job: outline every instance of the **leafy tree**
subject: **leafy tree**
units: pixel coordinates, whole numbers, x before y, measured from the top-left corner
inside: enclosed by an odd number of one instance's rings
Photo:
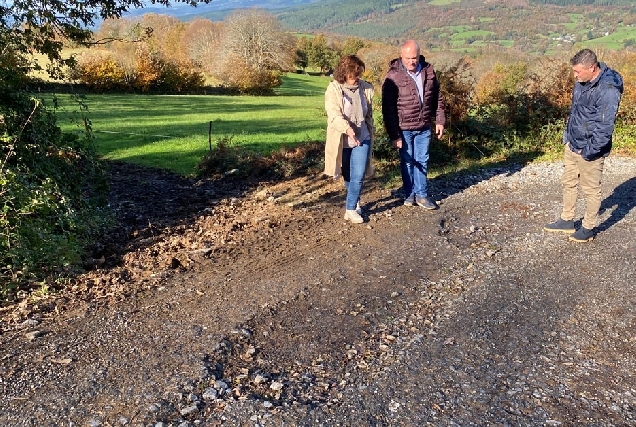
[[[90,45],[93,41],[91,28],[97,20],[120,17],[130,9],[143,7],[144,2],[140,0],[72,0],[60,1],[16,0],[11,2],[10,7],[5,2],[0,7],[0,33],[14,41],[15,49],[24,54],[28,52],[37,52],[48,56],[53,64],[72,63],[72,59],[63,59],[61,53],[64,43],[68,42],[80,45]],[[211,0],[174,0],[174,2],[188,3],[193,6],[200,2],[207,3]],[[170,0],[150,0],[151,4],[171,5]],[[58,67],[50,72],[60,72]]]
[[[358,53],[360,49],[366,46],[362,39],[355,37],[350,37],[345,40],[341,50],[341,55],[354,55]]]
[[[301,37],[297,39],[296,46],[296,56],[295,65],[300,68],[304,71],[309,64],[308,54],[311,44],[307,37]]]
[[[337,55],[333,48],[328,45],[326,39],[322,33],[312,39],[309,47],[308,56],[308,66],[319,68],[321,72],[325,72],[335,67],[335,62],[337,62]]]

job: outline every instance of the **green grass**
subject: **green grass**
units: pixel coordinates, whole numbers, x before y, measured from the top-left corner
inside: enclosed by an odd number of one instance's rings
[[[621,50],[624,46],[624,42],[629,39],[636,39],[636,27],[629,27],[619,26],[614,33],[605,36],[582,42],[581,45],[585,47],[589,47],[594,48],[603,47],[614,50]]]
[[[468,30],[470,31],[466,31],[459,33],[453,34],[451,37],[452,40],[463,40],[468,39],[472,37],[480,38],[494,33],[489,31],[481,30]]]
[[[455,33],[462,33],[466,31],[470,31],[470,26],[464,25],[451,25],[443,28]]]
[[[449,5],[453,3],[457,3],[461,1],[462,0],[433,0],[429,2],[430,5],[441,6]]]
[[[325,77],[313,77],[305,75],[290,74],[285,77],[283,86],[277,90],[277,95],[268,97],[199,95],[88,95],[86,101],[98,151],[104,158],[132,162],[148,166],[172,170],[183,175],[195,174],[195,166],[209,149],[209,130],[211,121],[211,139],[213,144],[224,137],[231,136],[233,142],[246,146],[254,152],[266,154],[284,147],[291,147],[307,141],[323,140],[325,135],[326,119],[324,112],[324,91],[330,79]],[[78,130],[72,119],[76,116],[74,104],[70,97],[60,96],[61,109],[58,113],[58,122],[64,131]]]

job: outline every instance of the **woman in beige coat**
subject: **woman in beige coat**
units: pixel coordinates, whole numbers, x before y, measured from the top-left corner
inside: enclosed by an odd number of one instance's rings
[[[365,67],[364,63],[355,55],[344,55],[334,73],[334,79],[329,85],[325,94],[325,107],[327,115],[327,130],[325,150],[325,168],[324,173],[337,179],[342,176],[347,190],[346,207],[344,218],[354,223],[363,223],[359,202],[364,176],[371,176],[373,172],[371,163],[372,139],[375,130],[372,111],[372,101],[374,90],[372,85],[360,79]]]

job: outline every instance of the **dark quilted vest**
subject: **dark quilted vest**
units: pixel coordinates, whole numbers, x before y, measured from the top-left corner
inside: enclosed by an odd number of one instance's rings
[[[407,72],[399,58],[392,61],[390,69],[387,74],[382,88],[384,121],[391,141],[400,137],[399,130],[418,130],[431,125],[434,120],[436,124],[445,125],[444,107],[439,83],[437,79],[432,65],[424,60],[424,56],[420,56],[420,62],[422,69],[419,77],[423,79],[424,97],[422,105],[420,102],[416,84]]]

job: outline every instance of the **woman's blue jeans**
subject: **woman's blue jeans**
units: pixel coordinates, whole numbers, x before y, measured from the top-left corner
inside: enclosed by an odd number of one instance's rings
[[[364,178],[370,147],[370,140],[364,140],[360,146],[350,148],[344,147],[342,155],[342,173],[346,189],[347,189],[346,206],[346,210],[355,210],[359,200]]]
[[[408,131],[402,130],[402,146],[399,150],[400,158],[401,173],[403,182],[403,189],[405,198],[410,198],[416,195],[421,198],[427,196],[427,172],[429,156],[429,149],[431,137],[431,128],[427,127],[421,130]]]

